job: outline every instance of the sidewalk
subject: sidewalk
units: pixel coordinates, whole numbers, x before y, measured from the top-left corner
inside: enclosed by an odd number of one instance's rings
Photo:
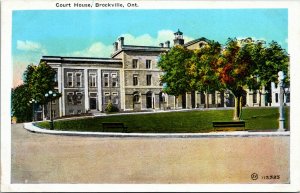
[[[234,137],[244,137],[259,136],[263,137],[274,136],[290,136],[290,132],[289,131],[283,132],[276,132],[278,131],[270,132],[253,132],[243,131],[221,132],[199,133],[128,133],[106,132],[87,132],[67,131],[63,131],[43,129],[40,128],[35,126],[31,123],[24,123],[24,128],[29,131],[37,133],[39,133],[57,135],[76,136],[99,137],[133,137],[156,138],[211,138]]]

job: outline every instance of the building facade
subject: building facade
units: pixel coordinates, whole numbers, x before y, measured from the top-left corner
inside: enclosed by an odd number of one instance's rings
[[[196,91],[185,93],[177,97],[163,93],[163,86],[160,81],[160,77],[163,73],[157,66],[160,54],[170,50],[170,40],[155,46],[146,46],[126,45],[122,36],[117,41],[113,43],[114,50],[110,58],[69,57],[51,56],[43,56],[40,62],[45,62],[56,70],[56,91],[63,95],[57,100],[52,102],[52,113],[54,117],[58,117],[91,112],[104,112],[108,104],[111,103],[121,111],[134,111],[157,110],[189,108],[204,108],[208,98],[209,107],[230,107],[234,106],[234,97],[228,92],[222,92],[204,93]],[[265,99],[265,93],[264,89],[261,91],[254,91],[248,90],[244,98],[244,106],[264,106],[268,105]],[[201,38],[185,43],[184,44],[183,34],[179,30],[175,34],[174,45],[182,45],[189,49],[200,49],[206,42],[206,38]]]

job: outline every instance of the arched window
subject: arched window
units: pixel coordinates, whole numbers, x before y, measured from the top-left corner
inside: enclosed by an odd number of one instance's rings
[[[138,92],[134,92],[133,95],[133,102],[135,103],[139,103],[140,101],[140,96]]]

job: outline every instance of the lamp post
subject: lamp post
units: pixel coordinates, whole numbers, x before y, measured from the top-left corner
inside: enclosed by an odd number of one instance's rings
[[[285,77],[284,73],[281,71],[279,71],[278,74],[278,78],[279,94],[279,127],[278,131],[285,131],[284,126],[285,119],[284,114],[284,95],[283,80]]]
[[[28,102],[31,104],[32,104],[32,121],[36,120],[33,118],[35,117],[34,104],[38,102],[34,99],[32,99]]]
[[[52,107],[52,100],[55,96],[56,98],[56,93],[54,93],[54,92],[50,90],[51,91],[47,91],[49,92],[45,94],[45,98],[46,97],[50,99],[50,130],[53,130],[54,128],[53,120]]]

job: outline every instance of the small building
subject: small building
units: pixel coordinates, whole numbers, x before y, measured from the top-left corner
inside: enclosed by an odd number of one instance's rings
[[[271,106],[280,106],[279,101],[279,95],[280,89],[278,85],[276,85],[273,81],[271,84],[271,95],[272,97]],[[284,88],[284,93],[283,98],[284,98],[283,102],[284,100],[284,105],[289,106],[290,104],[290,92],[289,87],[285,87],[287,88]]]

